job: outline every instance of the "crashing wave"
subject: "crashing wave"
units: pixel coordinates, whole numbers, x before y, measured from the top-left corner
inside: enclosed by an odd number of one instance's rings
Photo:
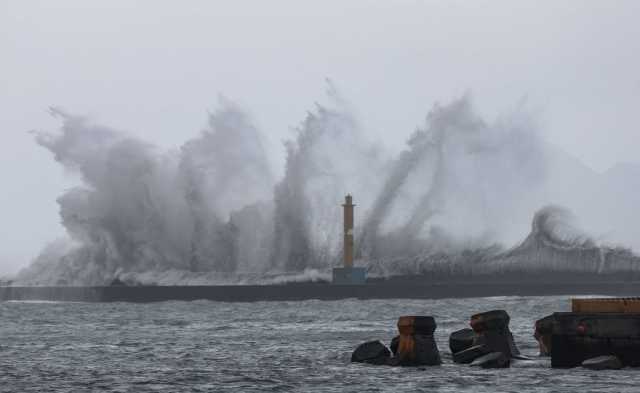
[[[526,117],[517,114],[489,123],[476,114],[468,96],[443,106],[437,105],[429,112],[424,125],[409,138],[406,148],[394,160],[384,148],[370,140],[333,86],[329,86],[330,106],[318,105],[294,131],[295,137],[285,143],[286,162],[282,179],[274,179],[259,131],[239,106],[224,100],[210,117],[207,129],[177,150],[165,151],[121,132],[92,124],[87,120],[55,109],[51,112],[64,121],[60,133],[36,133],[36,142],[51,152],[59,163],[80,175],[83,183],[58,197],[61,219],[69,237],[47,246],[30,266],[20,272],[14,283],[36,285],[182,284],[275,283],[328,280],[330,269],[340,264],[342,240],[341,198],[348,192],[356,195],[357,264],[367,266],[372,277],[409,276],[449,277],[488,274],[495,272],[555,270],[599,273],[638,269],[638,257],[626,249],[600,246],[570,225],[570,215],[559,207],[547,207],[535,213],[531,233],[515,247],[507,247],[524,237],[531,213],[547,203],[548,149]]]
[[[520,244],[508,250],[499,245],[477,248],[452,248],[447,251],[439,250],[411,256],[371,261],[368,265],[368,269],[373,277],[413,276],[450,279],[456,277],[519,273],[538,273],[571,272],[605,274],[624,272],[640,272],[640,258],[629,249],[621,247],[600,246],[592,239],[572,225],[572,215],[566,208],[555,206],[546,206],[535,213],[530,234]]]
[[[531,232],[521,244],[505,253],[491,260],[487,265],[490,270],[509,271],[567,271],[595,273],[635,272],[640,270],[640,257],[635,255],[628,249],[620,247],[598,246],[595,241],[575,228],[571,222],[573,217],[568,210],[557,206],[547,206],[536,213],[533,220]]]

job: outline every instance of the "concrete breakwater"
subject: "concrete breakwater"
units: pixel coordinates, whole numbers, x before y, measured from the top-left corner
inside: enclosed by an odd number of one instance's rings
[[[640,366],[640,313],[630,312],[557,312],[536,322],[534,336],[540,344],[540,356],[550,356],[552,368],[568,368],[581,366],[593,370],[617,369]],[[453,362],[486,368],[509,368],[512,359],[527,361],[532,359],[520,354],[509,327],[510,316],[503,310],[494,310],[471,315],[470,328],[454,331],[448,338]],[[400,316],[397,324],[400,335],[391,340],[390,351],[381,341],[369,341],[357,346],[351,357],[351,362],[393,366],[437,366],[441,364],[441,357],[433,335],[437,326],[433,316]],[[640,298],[627,299],[612,299],[631,304],[640,304]],[[585,299],[586,307],[591,306],[591,299]],[[597,299],[604,302],[611,299]]]
[[[227,285],[205,286],[126,286],[80,287],[61,286],[53,287],[30,287],[8,286],[0,287],[0,301],[25,300],[102,302],[122,301],[129,302],[147,302],[177,300],[197,300],[201,299],[217,301],[272,301],[317,299],[322,300],[335,300],[351,298],[366,299],[429,299],[504,296],[528,296],[594,294],[617,296],[633,295],[640,292],[640,281],[616,281],[548,282],[514,281],[510,282],[488,281],[482,282],[461,282],[453,281],[426,283],[394,281],[387,283],[373,283],[362,285],[333,285],[326,283],[301,283],[278,285]]]
[[[442,363],[439,350],[434,339],[434,333],[437,327],[435,319],[431,316],[401,316],[398,320],[398,335],[391,342],[390,351],[379,341],[370,341],[362,344],[356,348],[352,355],[351,362],[393,366],[437,366]],[[495,310],[472,315],[470,325],[472,329],[468,340],[461,341],[458,334],[463,330],[450,334],[450,346],[454,363],[465,364],[487,368],[505,368],[510,366],[511,358],[520,358],[520,353],[516,346],[509,328],[510,317],[505,310]]]

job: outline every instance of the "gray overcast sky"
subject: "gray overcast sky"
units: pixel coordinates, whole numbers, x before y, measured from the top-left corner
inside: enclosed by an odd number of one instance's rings
[[[637,154],[640,135],[637,118],[640,101],[640,1],[177,1],[0,1],[0,144],[1,218],[0,275],[25,265],[46,243],[62,234],[55,198],[75,181],[55,164],[49,153],[36,146],[28,129],[55,130],[60,124],[46,113],[49,105],[61,106],[70,112],[88,115],[100,123],[122,129],[165,147],[176,147],[204,127],[207,110],[214,109],[219,92],[247,107],[268,138],[270,149],[280,157],[280,143],[316,101],[322,102],[326,76],[332,79],[355,108],[362,123],[372,134],[398,149],[435,101],[446,101],[470,90],[481,113],[491,118],[514,107],[524,96],[535,109],[546,138],[600,172],[620,161],[639,161]]]

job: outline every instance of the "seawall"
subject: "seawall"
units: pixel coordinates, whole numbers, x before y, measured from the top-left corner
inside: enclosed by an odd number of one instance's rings
[[[315,299],[324,300],[335,300],[351,298],[364,299],[390,299],[399,298],[416,299],[465,298],[497,296],[587,295],[634,296],[640,295],[640,281],[572,282],[568,283],[497,282],[480,283],[476,282],[416,283],[403,282],[381,283],[373,283],[362,285],[335,285],[324,283],[304,283],[280,285],[175,286],[120,286],[98,287],[28,287],[10,286],[0,287],[0,301],[17,301],[32,300],[98,302],[148,302],[178,300],[189,301],[202,299],[227,302],[276,301],[291,301]]]

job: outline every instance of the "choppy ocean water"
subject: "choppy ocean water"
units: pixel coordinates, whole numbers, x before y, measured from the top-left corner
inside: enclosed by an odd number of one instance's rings
[[[534,321],[552,312],[569,310],[568,297],[499,297],[475,299],[414,300],[367,300],[233,303],[202,301],[141,304],[123,303],[0,302],[0,392],[76,391],[145,392],[207,391],[295,391],[360,392],[364,391],[413,392],[640,392],[640,369],[595,372],[581,369],[554,370],[547,359],[537,358],[537,346],[532,336]],[[482,370],[452,363],[448,347],[448,336],[451,331],[466,327],[471,314],[498,308],[506,309],[512,317],[511,328],[521,352],[534,357],[533,361],[516,361],[511,368],[502,370]],[[394,368],[349,363],[351,352],[361,341],[380,339],[387,344],[395,334],[397,317],[404,314],[434,315],[437,321],[436,337],[444,362],[443,366],[419,368]]]

